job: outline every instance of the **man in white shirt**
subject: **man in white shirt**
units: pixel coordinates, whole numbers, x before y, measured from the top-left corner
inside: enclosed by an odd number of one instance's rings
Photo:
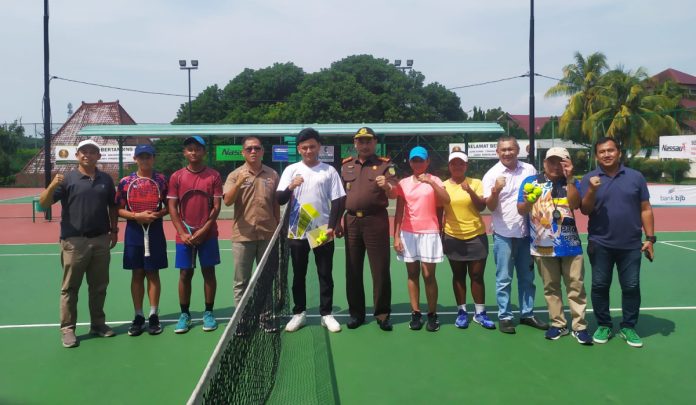
[[[484,196],[488,208],[491,212],[494,246],[493,250],[496,267],[496,295],[499,308],[499,330],[504,333],[515,334],[515,329],[510,299],[513,269],[517,269],[518,285],[518,294],[520,313],[520,323],[544,330],[548,329],[548,325],[535,317],[533,312],[535,291],[533,267],[531,263],[529,233],[526,219],[517,212],[518,189],[525,178],[536,174],[536,170],[532,165],[518,161],[519,145],[514,137],[505,136],[499,139],[496,150],[499,160],[483,177]]]
[[[319,161],[318,157],[321,144],[321,139],[318,132],[311,128],[305,128],[297,135],[297,149],[303,160],[290,165],[283,171],[276,192],[277,201],[282,205],[289,203],[288,245],[290,249],[293,272],[292,294],[294,303],[293,312],[294,316],[286,326],[286,331],[293,332],[302,327],[306,321],[306,280],[309,252],[313,248],[320,286],[320,304],[321,324],[332,332],[339,332],[342,328],[332,315],[333,282],[332,273],[334,246],[333,238],[336,225],[339,220],[346,195],[338,172],[331,166]],[[312,238],[311,245],[308,237]]]

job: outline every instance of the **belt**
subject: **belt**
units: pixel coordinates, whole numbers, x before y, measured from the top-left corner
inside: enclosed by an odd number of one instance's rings
[[[92,238],[97,237],[105,234],[107,232],[96,231],[94,232],[86,232],[78,235],[76,236],[81,237]]]
[[[387,209],[384,208],[379,208],[381,209],[363,210],[346,210],[349,215],[360,218],[367,216],[375,215],[381,213]]]

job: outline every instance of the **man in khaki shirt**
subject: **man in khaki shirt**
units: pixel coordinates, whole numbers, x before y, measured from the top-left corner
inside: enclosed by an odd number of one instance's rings
[[[245,159],[245,164],[236,169],[228,175],[223,188],[223,200],[226,206],[234,205],[234,220],[231,238],[232,242],[235,273],[234,282],[235,306],[238,306],[251,277],[255,259],[257,264],[261,259],[268,245],[279,222],[279,206],[275,198],[275,192],[279,179],[278,173],[272,169],[262,164],[264,150],[260,140],[250,135],[242,141],[242,153]]]

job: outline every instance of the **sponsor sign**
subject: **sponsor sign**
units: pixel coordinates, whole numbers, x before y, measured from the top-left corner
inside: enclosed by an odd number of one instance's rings
[[[690,135],[686,136],[659,136],[659,159],[672,158],[676,158],[696,160],[696,135]]]
[[[56,145],[54,148],[54,155],[56,164],[69,164],[77,162],[76,155],[77,149],[77,145]],[[101,157],[98,162],[101,163],[119,163],[119,148],[116,144],[112,146],[100,146]],[[123,162],[127,164],[135,163],[133,156],[135,150],[135,146],[123,146]]]
[[[661,185],[648,185],[651,206],[696,206],[696,186]]]
[[[272,161],[275,162],[288,162],[288,145],[273,145],[272,148]]]
[[[244,158],[242,154],[242,145],[216,145],[216,161],[244,161]]]
[[[334,161],[334,146],[332,145],[323,145],[320,147],[319,156],[319,160],[322,162],[329,163],[333,163]]]
[[[496,153],[497,141],[492,142],[469,142],[467,156],[471,159],[499,159]],[[518,157],[520,159],[526,159],[528,155],[529,140],[517,140],[520,147],[520,151]],[[449,146],[449,152],[457,145],[462,151],[465,151],[465,143],[451,143]]]

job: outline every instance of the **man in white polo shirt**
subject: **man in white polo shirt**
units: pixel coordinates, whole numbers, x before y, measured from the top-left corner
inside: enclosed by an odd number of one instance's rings
[[[499,330],[504,333],[515,334],[515,328],[510,300],[513,269],[517,269],[520,323],[544,330],[548,329],[548,325],[535,317],[533,312],[535,291],[534,274],[531,263],[529,233],[526,219],[517,212],[517,201],[519,188],[524,179],[537,173],[532,165],[518,161],[519,145],[514,137],[503,137],[498,140],[496,152],[500,160],[482,178],[487,208],[492,212],[493,249],[496,266],[496,295],[499,308]]]

